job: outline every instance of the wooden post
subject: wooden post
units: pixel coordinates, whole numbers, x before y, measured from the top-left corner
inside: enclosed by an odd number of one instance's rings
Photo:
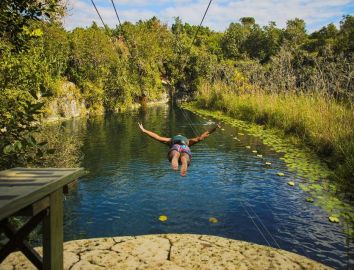
[[[45,270],[63,270],[63,197],[62,188],[61,188],[50,194],[50,204],[49,211],[48,215],[44,218],[43,223],[43,264]]]

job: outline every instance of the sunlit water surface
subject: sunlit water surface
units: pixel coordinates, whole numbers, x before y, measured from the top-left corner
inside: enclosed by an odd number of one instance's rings
[[[278,154],[272,151],[255,137],[246,135],[240,136],[236,128],[225,126],[223,131],[219,130],[204,141],[192,147],[193,159],[186,178],[170,169],[170,165],[166,158],[168,147],[152,139],[140,132],[137,122],[143,122],[145,127],[167,137],[180,133],[192,138],[205,130],[209,119],[204,119],[189,112],[165,106],[142,111],[66,122],[64,125],[83,142],[84,157],[81,165],[91,172],[85,177],[81,178],[76,189],[65,197],[65,240],[100,237],[170,233],[189,233],[214,235],[252,242],[298,253],[338,269],[350,269],[353,265],[353,247],[344,234],[341,225],[328,223],[328,214],[318,207],[305,201],[307,194],[297,187],[291,187],[286,184],[291,179],[297,179],[296,174],[289,172]],[[254,144],[263,158],[258,157],[244,146]],[[159,215],[166,215],[169,219],[165,222],[159,221]],[[280,177],[275,174],[279,171],[286,172],[287,177]],[[271,169],[263,166],[265,160],[272,163]],[[213,224],[207,220],[213,216],[219,221]],[[235,135],[240,141],[234,140]]]

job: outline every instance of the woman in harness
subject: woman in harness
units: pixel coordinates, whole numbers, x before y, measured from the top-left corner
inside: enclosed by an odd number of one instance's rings
[[[154,139],[158,141],[168,145],[170,148],[168,154],[168,158],[171,163],[172,169],[177,171],[179,164],[181,164],[180,176],[185,176],[187,172],[188,167],[191,161],[192,155],[190,148],[193,145],[205,139],[219,127],[220,128],[219,124],[218,124],[210,130],[206,131],[199,136],[191,139],[189,139],[182,135],[177,135],[171,138],[163,137],[151,131],[145,129],[141,123],[138,124],[142,132],[145,133]]]

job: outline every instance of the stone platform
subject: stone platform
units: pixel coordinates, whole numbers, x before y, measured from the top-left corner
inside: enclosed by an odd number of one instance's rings
[[[235,269],[239,270],[248,269],[256,270],[261,269],[293,269],[333,269],[304,257],[290,252],[241,241],[213,236],[184,234],[162,234],[131,237],[120,237],[89,239],[65,242],[64,247],[64,270],[72,270],[131,269],[172,270],[193,269],[228,270]],[[0,270],[23,270],[36,268],[21,254],[18,252],[10,254],[0,266]],[[41,252],[40,248],[36,249]]]

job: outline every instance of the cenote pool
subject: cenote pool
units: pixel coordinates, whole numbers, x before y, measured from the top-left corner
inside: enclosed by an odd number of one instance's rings
[[[137,122],[142,121],[145,127],[167,137],[177,133],[182,133],[189,137],[194,137],[194,131],[200,133],[205,130],[210,119],[204,118],[178,108],[164,106],[140,111],[95,118],[70,121],[62,123],[70,134],[74,134],[82,144],[83,157],[81,163],[90,173],[79,181],[76,189],[65,197],[65,240],[100,237],[170,233],[183,233],[208,234],[257,243],[298,253],[338,269],[349,269],[354,266],[353,251],[353,244],[343,232],[343,225],[328,222],[328,214],[318,206],[304,201],[308,195],[296,185],[292,187],[286,183],[290,180],[299,180],[297,174],[288,170],[280,155],[272,150],[255,137],[246,134],[242,135],[236,128],[226,125],[204,141],[192,147],[193,160],[186,178],[171,170],[166,155],[168,148],[164,145],[153,140],[139,130]],[[258,157],[244,145],[252,145],[263,157]],[[166,215],[169,219],[165,222],[159,221],[159,215]],[[264,167],[264,161],[272,162],[272,167]],[[278,171],[285,172],[285,177],[276,176]],[[215,223],[208,222],[211,216],[219,221]],[[191,127],[188,118],[193,124],[193,130]]]

